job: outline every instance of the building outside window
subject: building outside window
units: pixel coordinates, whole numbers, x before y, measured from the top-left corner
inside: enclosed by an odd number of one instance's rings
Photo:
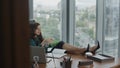
[[[93,45],[96,38],[96,0],[75,0],[75,4],[76,2],[75,7],[75,35],[74,44],[79,47],[85,47],[89,44],[88,43],[92,46]]]
[[[61,0],[33,0],[33,18],[38,21],[41,25],[42,34],[44,37],[45,38],[52,38],[56,40],[60,40],[61,34]]]
[[[104,38],[103,53],[105,54],[113,56],[117,56],[118,50],[117,46],[118,47],[119,30],[119,0],[104,0]]]

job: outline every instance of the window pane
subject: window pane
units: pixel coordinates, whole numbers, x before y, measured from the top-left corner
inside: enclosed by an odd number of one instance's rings
[[[54,38],[56,40],[60,40],[61,32],[61,20],[60,22],[61,18],[61,0],[33,0],[34,4],[33,2],[34,11],[33,9],[34,15],[34,19],[38,21],[41,25],[42,35],[46,38]]]
[[[75,41],[74,42],[76,46],[85,47],[88,43],[92,45],[93,43],[94,45],[94,41],[96,37],[96,0],[76,0],[76,3],[75,16],[76,17],[75,20],[76,23],[74,24],[76,25],[75,28]]]
[[[113,56],[117,56],[118,39],[119,25],[119,0],[105,0],[104,3],[105,4],[104,7],[104,36],[105,34],[104,43],[103,49],[104,53],[105,54]]]

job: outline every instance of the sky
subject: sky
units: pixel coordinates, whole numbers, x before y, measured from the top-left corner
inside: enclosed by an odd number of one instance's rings
[[[96,0],[76,0],[76,6],[84,7],[88,7],[96,5]]]
[[[47,7],[53,7],[57,6],[57,4],[62,0],[33,0],[34,2],[34,7],[38,6],[36,5],[41,5]],[[96,4],[96,0],[76,0],[76,5],[79,6],[84,7],[88,7]]]
[[[47,6],[49,7],[50,6],[55,6],[61,1],[59,0],[33,0],[34,2],[34,6],[37,5],[42,4],[40,5]]]

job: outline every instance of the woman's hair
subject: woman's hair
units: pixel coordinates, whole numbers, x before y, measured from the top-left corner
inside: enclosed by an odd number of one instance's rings
[[[31,30],[30,34],[31,32],[31,37],[29,38],[34,39],[35,38],[35,34],[34,33],[38,26],[39,26],[41,25],[34,20],[31,20],[30,23],[30,30],[31,28],[30,32]],[[44,41],[43,40],[42,33],[39,34],[41,35],[36,36],[39,38],[40,42]]]

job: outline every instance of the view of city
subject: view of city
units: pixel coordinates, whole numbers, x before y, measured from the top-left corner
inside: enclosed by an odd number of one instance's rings
[[[103,50],[105,54],[112,55],[112,56],[116,56],[117,54],[118,40],[119,33],[118,35],[119,31],[119,0],[105,0],[104,5],[105,3],[104,10],[104,32],[105,36],[104,40],[104,44],[103,49],[105,50]]]
[[[34,2],[34,7],[33,5],[34,9],[34,19],[38,21],[41,25],[42,31],[43,36],[46,38],[52,38],[56,40],[60,40],[61,30],[61,8],[60,10],[61,6],[61,0],[33,0]]]
[[[96,38],[95,35],[96,37],[96,0],[76,0],[75,4],[76,2],[75,9],[76,7],[75,14],[75,22],[76,26],[75,27],[75,42],[74,40],[75,44],[76,45],[81,47],[85,47],[89,44],[88,43],[92,45],[93,45]]]
[[[75,21],[76,25],[75,32],[75,45],[78,46],[85,46],[89,43],[93,43],[95,38],[95,31],[96,15],[96,0],[76,0],[75,13]],[[60,40],[61,34],[61,0],[34,0],[34,19],[35,19],[39,22],[40,22],[42,30],[43,36],[48,38],[51,37],[55,39],[56,40]]]

